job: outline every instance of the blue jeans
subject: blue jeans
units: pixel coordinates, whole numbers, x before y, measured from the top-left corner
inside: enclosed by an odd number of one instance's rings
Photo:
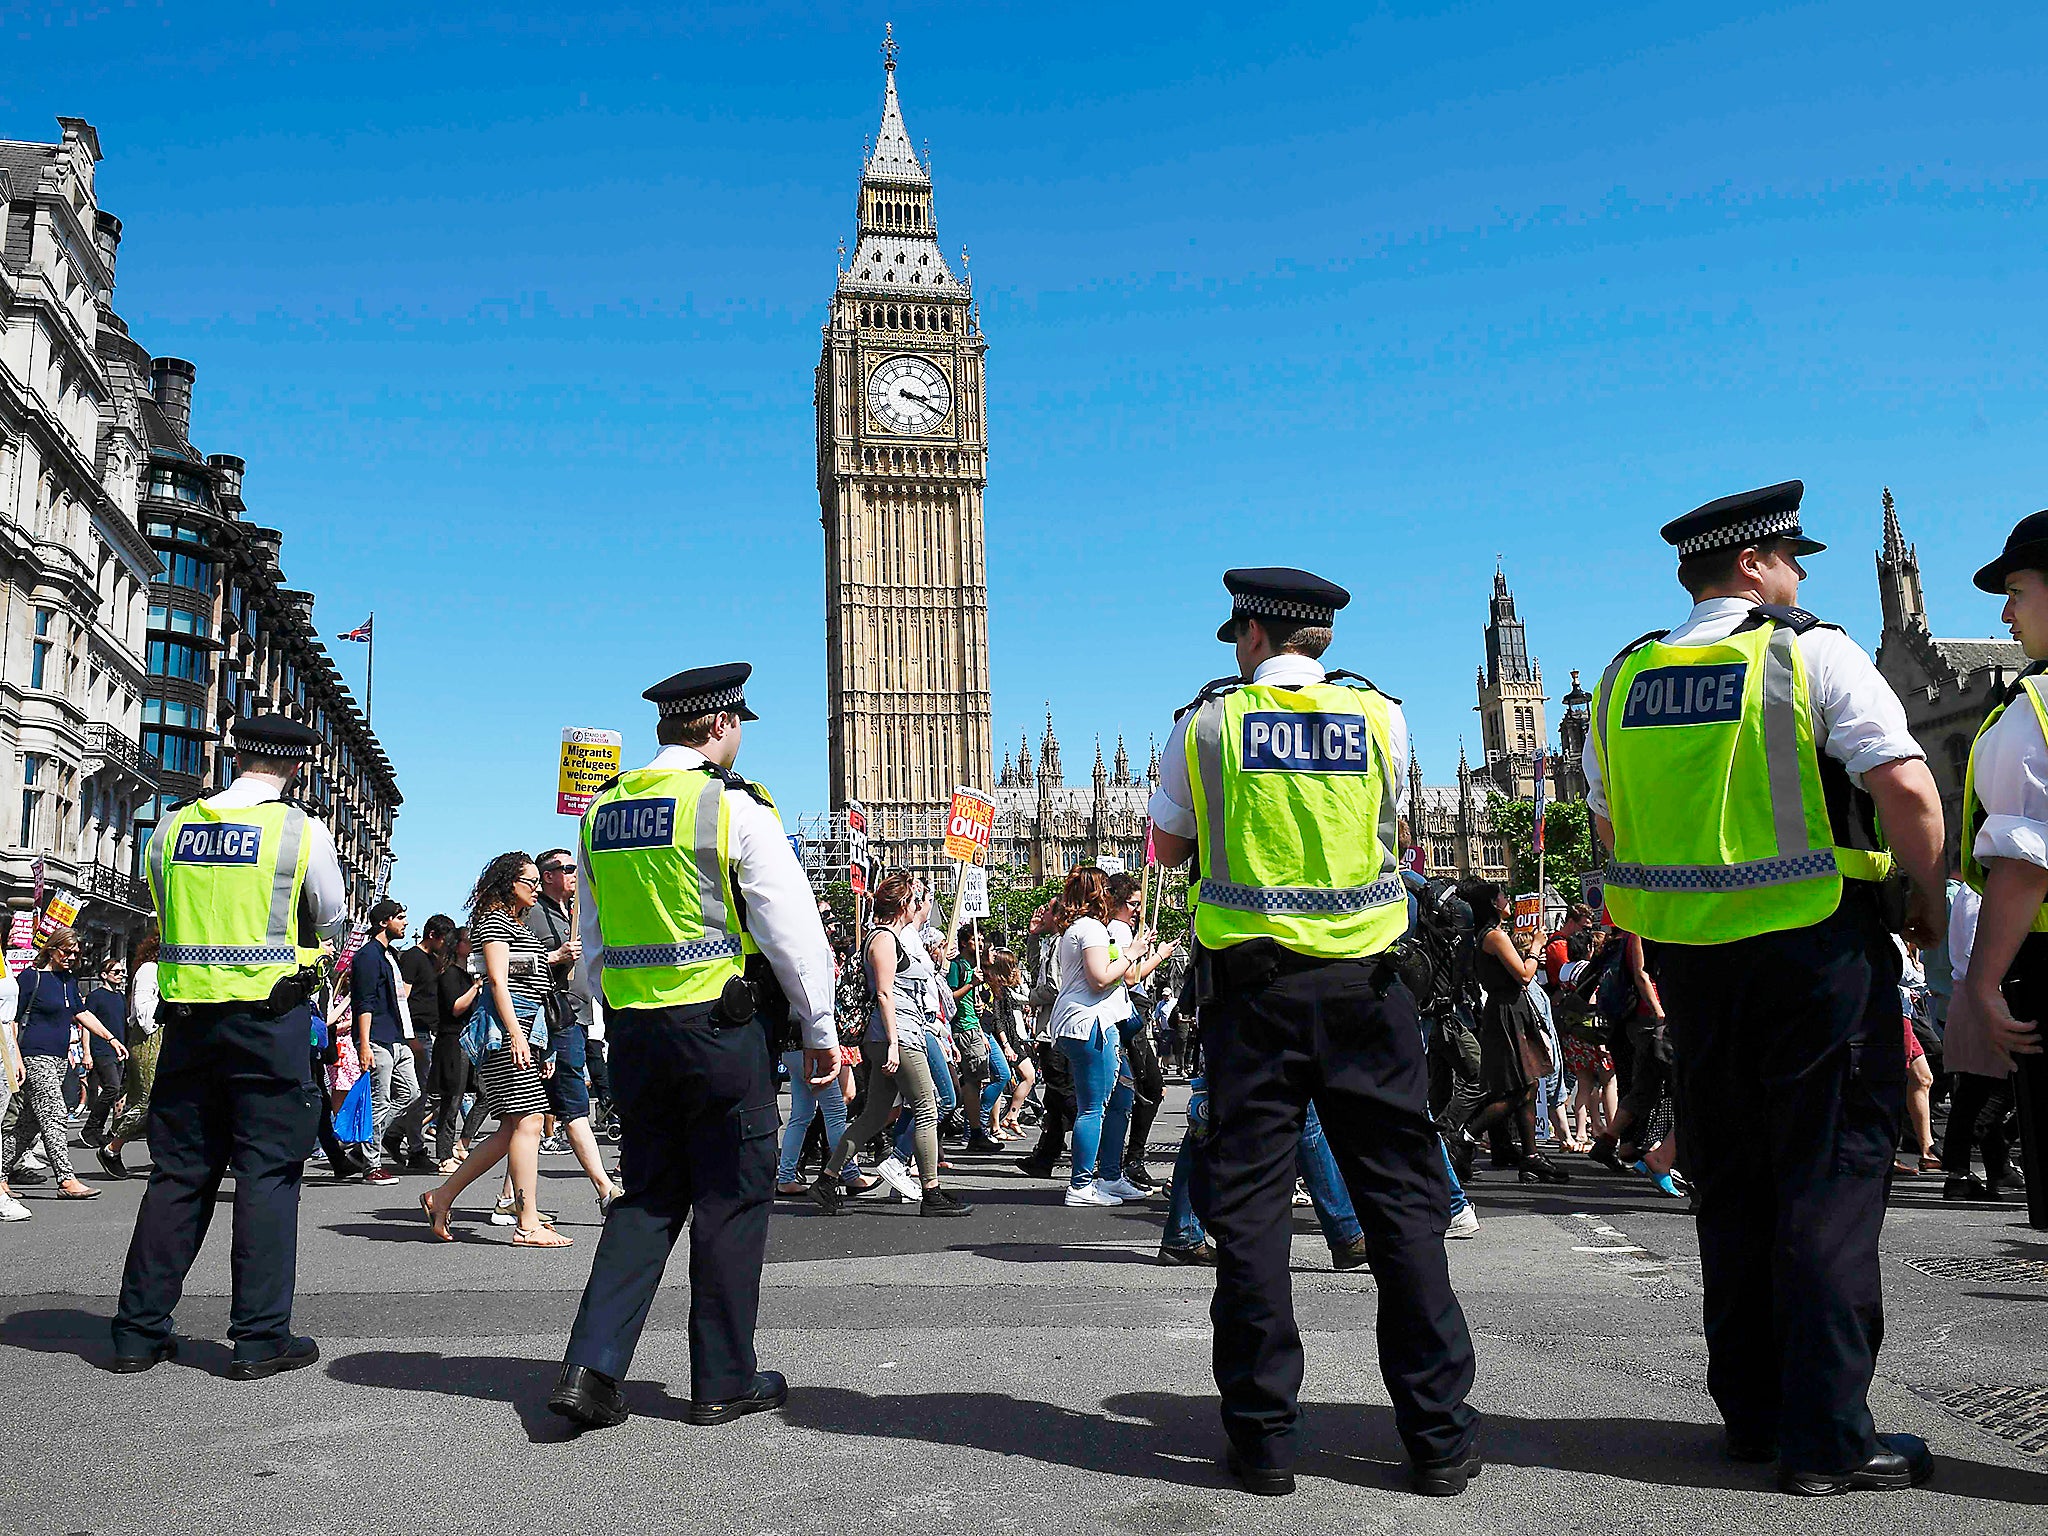
[[[821,1088],[813,1088],[808,1081],[803,1051],[797,1050],[783,1053],[783,1064],[789,1075],[791,1090],[791,1116],[784,1129],[776,1182],[787,1185],[795,1182],[803,1144],[815,1114],[821,1107],[824,1115],[828,1151],[836,1147],[846,1128],[847,1118],[846,1106],[838,1078]],[[855,1159],[850,1158],[842,1175],[844,1179],[858,1179],[860,1175]]]
[[[924,1032],[924,1051],[938,1097],[938,1112],[941,1122],[958,1105],[951,1073],[935,1028],[927,1028]],[[898,1158],[907,1164],[914,1159],[913,1140],[914,1119],[907,1108],[900,1117],[894,1144]]]
[[[1313,1104],[1309,1105],[1297,1154],[1297,1169],[1309,1190],[1326,1242],[1334,1249],[1355,1243],[1363,1232]],[[1193,1188],[1199,1163],[1198,1146],[1208,1133],[1206,1079],[1197,1077],[1192,1084],[1187,1135],[1175,1160],[1164,1241],[1167,1247],[1193,1248],[1205,1241],[1207,1234],[1195,1208],[1206,1203],[1206,1194]]]
[[[1013,1083],[1013,1074],[999,1043],[991,1036],[989,1042],[989,1081],[982,1091],[980,1099],[980,1127],[986,1130],[991,1112]]]
[[[1106,1112],[1112,1098],[1120,1054],[1115,1031],[1097,1023],[1088,1039],[1062,1038],[1057,1044],[1071,1067],[1077,1112],[1072,1134],[1072,1159],[1071,1188],[1083,1188],[1095,1178],[1099,1154],[1104,1140]],[[1120,1120],[1127,1121],[1128,1097]]]
[[[1453,1219],[1471,1203],[1463,1190],[1441,1136],[1439,1136],[1439,1144],[1443,1157],[1451,1192],[1451,1214]]]

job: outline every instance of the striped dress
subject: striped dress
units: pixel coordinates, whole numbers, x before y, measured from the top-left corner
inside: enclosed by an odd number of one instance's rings
[[[484,943],[496,941],[508,944],[510,965],[507,986],[515,1004],[543,1002],[550,985],[544,944],[530,929],[500,909],[475,916],[470,926],[471,943],[480,957]],[[537,1061],[520,1068],[513,1060],[509,1050],[503,1047],[486,1053],[477,1067],[483,1091],[492,1113],[501,1118],[550,1112],[550,1103]]]

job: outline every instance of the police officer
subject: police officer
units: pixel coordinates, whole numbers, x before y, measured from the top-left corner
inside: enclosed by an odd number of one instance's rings
[[[800,1028],[807,1073],[820,1085],[836,1070],[832,958],[813,896],[766,791],[731,770],[750,711],[743,696],[751,667],[738,663],[683,671],[644,692],[658,706],[660,751],[647,767],[623,774],[602,789],[583,819],[579,841],[583,965],[604,998],[626,1194],[610,1210],[549,1409],[586,1426],[613,1426],[628,1417],[620,1389],[669,1255],[690,1219],[692,1424],[711,1425],[782,1405],[788,1393],[782,1374],[758,1371],[753,1339],[780,1127],[771,1053],[789,1023]]]
[[[322,749],[318,732],[278,714],[236,720],[231,737],[238,773],[226,790],[173,808],[148,844],[147,872],[162,931],[158,962],[163,1042],[152,1096],[148,1136],[154,1168],[137,1215],[112,1330],[116,1372],[142,1371],[177,1354],[172,1316],[213,1215],[217,1191],[230,1164],[235,1172],[230,1378],[249,1381],[309,1365],[319,1358],[314,1340],[291,1334],[301,1173],[318,1124],[321,1095],[313,1080],[308,1048],[321,939],[338,939],[348,928],[343,880],[330,833],[323,823],[284,798],[298,771]]]
[[[1697,1190],[1709,1389],[1723,1415],[1729,1457],[1778,1463],[1781,1489],[1807,1495],[1906,1487],[1932,1475],[1926,1444],[1909,1435],[1876,1436],[1866,1399],[1883,1325],[1877,1250],[1904,1091],[1904,1049],[1896,989],[1902,962],[1889,928],[1926,945],[1945,931],[1942,818],[1935,786],[1897,698],[1849,635],[1796,607],[1803,558],[1825,548],[1802,533],[1798,480],[1712,501],[1662,528],[1695,606],[1680,627],[1636,640],[1605,669],[1584,760],[1597,830],[1610,854],[1605,899],[1616,924],[1653,942],[1653,970],[1670,1026],[1682,1161]],[[1909,880],[1902,911],[1886,878],[1895,867]]]
[[[1225,1467],[1255,1494],[1291,1493],[1303,1351],[1292,1308],[1289,1270],[1296,1149],[1313,1100],[1355,1207],[1380,1293],[1378,1332],[1382,1370],[1419,1493],[1456,1495],[1479,1470],[1476,1412],[1464,1402],[1474,1377],[1473,1345],[1449,1280],[1443,1239],[1450,1216],[1449,1178],[1426,1104],[1426,1068],[1417,1006],[1386,954],[1408,927],[1396,829],[1408,736],[1399,703],[1350,673],[1327,674],[1319,662],[1347,591],[1305,571],[1280,568],[1226,572],[1233,608],[1217,637],[1235,646],[1239,676],[1210,683],[1176,721],[1149,808],[1159,857],[1170,866],[1195,859],[1194,923],[1211,1128],[1197,1165],[1195,1189],[1217,1251],[1213,1360],[1228,1443]]]
[[[2039,1020],[2048,1019],[2048,787],[2048,684],[2042,663],[2048,659],[2048,510],[2023,518],[2010,535],[2000,556],[1975,574],[1978,588],[2006,596],[2003,619],[2033,664],[1993,707],[1973,746],[1966,775],[1961,851],[1964,879],[1984,896],[1966,971],[1952,1000],[1944,1040],[1944,1065],[1951,1071],[2000,1081],[2016,1071],[2029,1224],[2048,1228],[2048,1160],[2042,1156],[2042,1134],[2048,1131],[2048,1056],[2043,1056]],[[1968,1174],[1967,1145],[1959,1171]]]

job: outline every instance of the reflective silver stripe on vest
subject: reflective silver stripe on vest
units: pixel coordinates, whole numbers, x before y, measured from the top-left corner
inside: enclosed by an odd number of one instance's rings
[[[1798,751],[1798,729],[1793,650],[1798,640],[1795,632],[1786,626],[1775,626],[1765,653],[1762,682],[1763,724],[1774,828],[1781,858],[1810,849],[1803,797],[1801,767]]]
[[[1350,914],[1405,901],[1407,892],[1398,876],[1360,887],[1338,888],[1284,887],[1264,888],[1203,879],[1199,887],[1199,902],[1217,907],[1266,915]]]
[[[167,845],[175,836],[175,829],[167,822],[157,828],[147,847],[147,859],[152,903],[161,915],[165,901],[164,881],[165,877],[165,862]]]
[[[1366,727],[1366,735],[1379,762],[1382,785],[1379,825],[1380,846],[1383,854],[1382,874],[1392,874],[1399,870],[1399,845],[1398,814],[1396,805],[1397,785],[1389,757],[1369,716],[1362,716]]]
[[[162,962],[181,965],[250,966],[288,965],[297,962],[297,950],[290,944],[278,946],[186,945],[162,944],[157,957]]]
[[[1225,712],[1223,699],[1217,698],[1208,701],[1199,707],[1190,728],[1195,738],[1196,761],[1207,811],[1208,847],[1204,852],[1203,868],[1206,875],[1226,881],[1231,873],[1226,828],[1223,781],[1221,735]]]
[[[1597,700],[1596,732],[1602,748],[1599,758],[1603,773],[1606,767],[1605,755],[1610,748],[1608,732],[1608,720],[1614,686],[1619,674],[1636,648],[1632,648],[1613,660],[1604,672],[1596,690]]]
[[[714,960],[736,957],[742,953],[741,939],[736,934],[683,943],[671,943],[605,948],[602,953],[602,965],[607,968],[624,969],[662,967],[685,967]]]
[[[727,912],[723,894],[723,877],[718,846],[718,821],[724,790],[724,782],[714,773],[698,796],[695,813],[694,854],[698,881],[702,925],[707,932],[722,930],[727,926]],[[641,964],[663,964],[687,962],[646,961]]]
[[[305,813],[296,807],[287,807],[281,831],[266,937],[269,945],[293,950],[297,864],[306,822]],[[285,963],[296,960],[296,953],[287,953],[283,960],[257,963]]]
[[[1837,874],[1836,850],[1830,847],[1794,855],[1727,865],[1661,866],[1608,863],[1604,880],[1609,886],[1642,891],[1698,891],[1725,892],[1764,888]]]

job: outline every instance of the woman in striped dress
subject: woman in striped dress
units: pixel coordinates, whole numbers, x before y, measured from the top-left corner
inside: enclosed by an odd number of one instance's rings
[[[560,1248],[573,1242],[547,1224],[537,1207],[538,1143],[549,1104],[543,1076],[552,1066],[537,1063],[530,1041],[531,1028],[541,1014],[551,985],[544,944],[523,922],[523,914],[538,901],[541,882],[533,859],[516,851],[500,855],[485,868],[472,894],[469,934],[474,952],[482,957],[486,993],[479,1006],[489,1005],[495,1024],[478,1069],[484,1097],[499,1122],[492,1135],[479,1144],[440,1188],[421,1194],[421,1205],[438,1237],[452,1241],[447,1222],[459,1193],[502,1159],[508,1160],[513,1188],[514,1246]]]

